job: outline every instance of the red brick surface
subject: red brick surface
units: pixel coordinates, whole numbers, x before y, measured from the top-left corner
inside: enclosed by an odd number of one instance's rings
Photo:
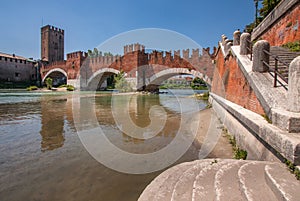
[[[273,25],[267,32],[263,34],[260,38],[261,39],[267,40],[270,44],[272,46],[279,46],[287,43],[290,42],[300,41],[300,7],[296,6],[293,10],[288,13],[288,14]]]
[[[67,61],[57,62],[42,66],[42,78],[46,75],[49,70],[56,68],[60,68],[66,71],[68,75],[68,79],[76,79],[80,70],[85,73],[83,73],[82,77],[90,77],[94,73],[99,70],[103,68],[112,68],[117,70],[121,70],[127,73],[128,77],[136,77],[136,71],[139,71],[140,74],[143,69],[146,69],[146,77],[150,77],[154,74],[162,70],[170,68],[187,68],[191,70],[197,70],[206,75],[211,79],[213,74],[214,65],[212,62],[212,56],[209,52],[209,49],[203,49],[202,54],[203,55],[199,55],[199,49],[194,50],[191,56],[188,55],[188,50],[183,51],[185,59],[177,55],[173,55],[169,52],[162,52],[154,51],[151,53],[147,53],[143,50],[133,51],[126,50],[126,53],[122,57],[118,56],[100,56],[93,58],[86,57],[86,55],[82,52],[77,52],[71,53],[67,55]]]
[[[216,56],[216,67],[214,72],[214,76],[212,87],[212,92],[226,99],[239,105],[256,113],[261,114],[265,114],[263,109],[254,92],[247,80],[240,69],[238,65],[235,57],[231,56],[225,61],[221,49]]]

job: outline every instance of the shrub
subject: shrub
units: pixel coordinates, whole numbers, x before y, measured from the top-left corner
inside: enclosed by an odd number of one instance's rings
[[[62,84],[64,85],[61,85],[57,88],[63,88],[69,86],[66,84]]]
[[[286,164],[290,171],[290,172],[294,174],[297,180],[300,180],[300,171],[291,161],[287,160],[285,160],[285,164]]]
[[[269,123],[272,124],[272,122],[270,118],[265,114],[260,115]]]
[[[297,42],[290,42],[283,45],[281,46],[287,48],[291,51],[294,52],[300,52],[300,41],[295,41]]]
[[[235,150],[234,157],[235,159],[239,159],[246,160],[247,156],[247,152],[248,151],[244,150],[238,148]]]
[[[74,91],[75,89],[75,87],[71,85],[67,85],[67,87],[66,85],[67,91]]]
[[[39,88],[36,86],[30,86],[26,88],[28,92],[29,91],[36,90]]]
[[[49,77],[48,77],[45,82],[46,83],[47,89],[51,90],[53,82],[53,80]]]

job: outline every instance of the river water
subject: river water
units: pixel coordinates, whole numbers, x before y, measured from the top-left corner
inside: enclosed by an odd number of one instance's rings
[[[112,200],[136,200],[143,190],[162,170],[146,174],[135,174],[121,173],[105,166],[98,162],[90,155],[81,142],[77,134],[78,125],[74,124],[74,94],[65,92],[50,93],[46,92],[0,91],[0,200]],[[120,131],[116,124],[116,119],[112,110],[112,93],[101,93],[75,92],[82,102],[87,102],[93,105],[98,124],[104,129],[107,137],[114,145],[127,152],[137,154],[151,153],[163,148],[173,140],[180,125],[180,119],[182,114],[190,112],[189,102],[191,93],[183,90],[176,90],[176,97],[171,93],[156,95],[130,95],[129,111],[130,119],[140,127],[145,127],[151,123],[149,111],[152,106],[158,105],[164,108],[167,118],[164,128],[154,137],[150,139],[138,139],[131,137]],[[176,163],[198,159],[198,147],[191,146],[188,150]],[[205,108],[206,103],[200,100],[196,100],[199,111]],[[178,105],[178,99],[185,100],[184,105]],[[119,101],[113,104],[120,105]],[[129,95],[122,95],[119,97],[125,97]]]

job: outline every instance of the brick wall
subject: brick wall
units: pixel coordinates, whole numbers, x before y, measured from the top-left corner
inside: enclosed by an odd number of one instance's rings
[[[57,61],[43,66],[41,70],[42,74],[42,79],[51,69],[60,68],[66,71],[68,75],[68,79],[76,79],[78,72],[81,71],[81,77],[88,79],[97,71],[103,68],[112,68],[117,70],[121,70],[127,73],[127,77],[134,78],[136,77],[136,71],[141,77],[144,73],[146,78],[149,78],[160,71],[170,68],[187,68],[191,70],[197,70],[212,79],[214,65],[212,62],[212,56],[209,52],[209,49],[203,49],[201,56],[199,53],[199,49],[193,50],[191,58],[189,54],[189,50],[185,50],[184,52],[185,59],[180,56],[180,51],[177,51],[178,54],[171,55],[171,52],[162,52],[154,51],[151,53],[145,53],[143,46],[137,46],[129,45],[124,48],[124,56],[104,56],[100,55],[96,57],[88,57],[82,52],[78,52],[68,53],[66,61]],[[133,51],[136,47],[137,51]]]
[[[217,52],[216,61],[216,66],[213,77],[213,82],[211,91],[216,94],[224,98],[256,113],[260,114],[264,114],[264,111],[256,96],[239,67],[237,63],[236,58],[232,56],[225,60],[221,49]]]
[[[257,28],[255,28],[252,34],[252,40],[256,40],[263,39],[269,42],[271,46],[279,46],[291,42],[300,41],[300,2],[296,0],[284,0],[279,4],[277,8],[272,11],[259,25]]]
[[[298,6],[291,12],[283,18],[264,34],[260,37],[263,39],[269,41],[270,45],[273,46],[279,46],[287,43],[290,42],[300,41],[300,32],[299,28],[300,18],[300,7]]]

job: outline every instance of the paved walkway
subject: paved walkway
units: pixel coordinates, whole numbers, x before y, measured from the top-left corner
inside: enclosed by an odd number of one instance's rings
[[[160,201],[210,200],[222,200],[226,201],[249,200],[258,200],[269,201],[281,200],[300,201],[300,181],[296,180],[295,176],[288,171],[284,164],[274,162],[225,159],[204,159],[180,164],[169,169],[161,174],[149,184],[140,196],[139,201],[147,201],[151,200]]]

